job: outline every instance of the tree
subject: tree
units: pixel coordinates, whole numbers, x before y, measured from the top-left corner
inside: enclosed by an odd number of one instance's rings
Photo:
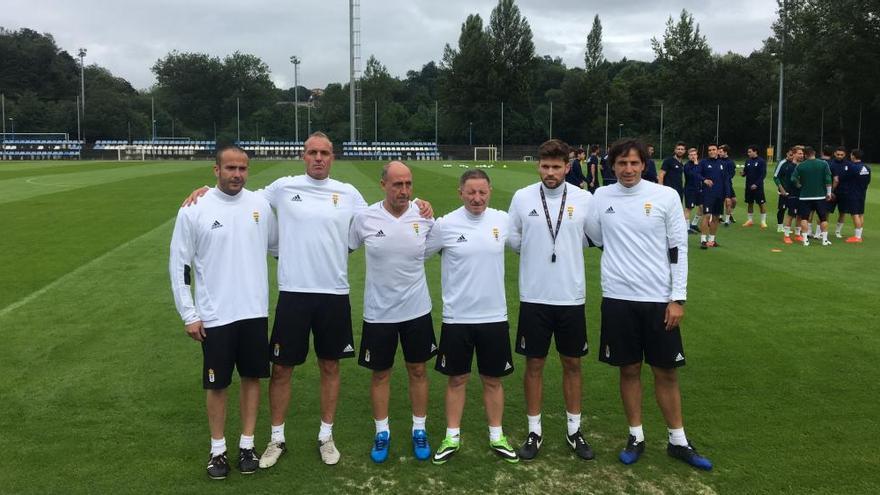
[[[585,56],[585,67],[587,71],[592,71],[599,67],[604,61],[602,42],[602,25],[597,13],[594,18],[592,27],[587,37]]]
[[[521,14],[514,0],[500,0],[492,11],[486,33],[490,57],[490,82],[495,99],[516,105],[529,105],[529,89],[533,74],[535,53],[531,30],[527,20]]]
[[[447,132],[454,136],[464,136],[471,121],[476,123],[476,139],[483,139],[483,134],[488,139],[489,120],[487,116],[489,107],[490,93],[487,65],[490,59],[489,45],[482,19],[478,14],[468,16],[462,25],[458,43],[458,50],[446,45],[440,69],[440,95],[444,108],[448,113]]]

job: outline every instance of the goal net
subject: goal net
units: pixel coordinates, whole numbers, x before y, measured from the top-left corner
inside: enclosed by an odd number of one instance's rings
[[[491,146],[493,147],[474,147],[474,161],[497,161],[497,147]]]

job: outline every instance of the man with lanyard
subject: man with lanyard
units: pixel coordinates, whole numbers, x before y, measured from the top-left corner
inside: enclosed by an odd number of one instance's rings
[[[767,229],[766,218],[766,212],[764,186],[764,181],[767,172],[765,160],[759,156],[759,151],[756,145],[750,145],[747,150],[748,159],[741,174],[745,179],[745,200],[747,204],[748,218],[742,227],[750,227],[754,225],[753,217],[754,215],[754,204],[757,203],[759,207],[761,216],[760,225],[761,229]]]
[[[568,145],[558,139],[551,139],[539,146],[538,170],[542,181],[515,191],[509,210],[511,222],[511,247],[520,253],[519,284],[520,308],[515,350],[526,357],[526,368],[524,380],[529,433],[519,452],[521,460],[535,459],[543,442],[541,419],[543,371],[552,338],[561,359],[563,372],[562,385],[566,408],[567,428],[566,442],[580,459],[594,459],[594,454],[581,432],[581,358],[588,352],[585,313],[585,283],[583,251],[587,214],[591,206],[592,195],[580,189],[566,186],[564,179],[567,168]]]
[[[348,275],[348,239],[350,223],[355,213],[368,206],[360,192],[351,185],[329,178],[334,157],[333,144],[325,133],[317,132],[309,136],[304,145],[305,175],[281,177],[259,191],[276,210],[279,227],[278,300],[270,343],[272,371],[269,387],[271,439],[260,460],[260,468],[271,468],[286,451],[285,422],[291,396],[291,380],[294,367],[305,362],[308,353],[310,333],[313,339],[320,378],[320,426],[318,434],[318,448],[322,461],[329,466],[339,462],[340,454],[333,441],[332,432],[340,387],[340,359],[354,357]],[[422,218],[433,218],[433,212],[428,202],[421,202],[420,209]],[[202,188],[193,192],[185,204],[194,203],[208,189]]]
[[[448,376],[445,404],[447,423],[446,436],[433,457],[434,464],[444,464],[461,448],[460,428],[474,352],[483,390],[483,400],[488,423],[490,449],[507,462],[518,462],[518,456],[503,433],[504,392],[501,378],[513,372],[505,291],[505,246],[510,234],[508,213],[490,208],[491,187],[488,175],[480,169],[470,169],[461,176],[458,190],[463,206],[437,220],[428,236],[426,256],[441,253],[441,282],[443,298],[443,318],[439,354],[435,361],[435,369]]]
[[[667,158],[662,162],[660,170],[658,174],[658,183],[672,188],[679,194],[680,200],[684,200],[684,165],[683,161],[686,151],[686,146],[684,142],[676,142],[673,155]],[[686,213],[686,219],[688,218]]]
[[[600,189],[596,194],[587,233],[592,241],[601,246],[602,320],[599,360],[619,368],[621,397],[629,426],[628,442],[618,458],[625,464],[636,463],[645,450],[645,438],[642,425],[642,395],[641,370],[643,361],[650,365],[654,376],[656,398],[667,425],[668,433],[667,454],[699,469],[712,470],[712,463],[696,451],[684,433],[677,368],[685,364],[679,324],[683,317],[687,288],[687,236],[679,199],[671,190],[640,179],[647,155],[640,142],[631,140],[616,143],[608,153],[619,181],[617,185]]]
[[[253,474],[258,468],[259,457],[254,448],[254,432],[259,406],[260,378],[269,378],[267,252],[277,253],[278,232],[274,215],[267,200],[243,187],[247,181],[249,161],[246,153],[238,147],[228,146],[218,150],[214,168],[217,184],[196,207],[179,209],[171,242],[169,269],[174,300],[188,335],[201,344],[203,355],[203,387],[207,393],[206,401],[211,438],[211,451],[206,473],[213,479],[225,479],[230,471],[224,432],[227,397],[234,367],[238,369],[240,380],[241,435],[239,444],[238,467],[242,474]],[[195,302],[191,290],[193,277],[195,281]]]
[[[349,249],[355,250],[365,245],[366,261],[363,325],[358,364],[372,371],[370,395],[376,432],[370,455],[373,462],[382,463],[388,458],[390,443],[389,410],[391,371],[400,341],[408,377],[412,411],[412,440],[414,457],[418,460],[426,460],[431,455],[426,430],[428,395],[427,363],[436,353],[437,349],[431,314],[432,306],[424,270],[426,238],[434,223],[433,219],[420,218],[416,205],[412,202],[413,180],[411,170],[403,162],[393,161],[383,167],[380,184],[385,193],[385,199],[356,214],[350,228]]]

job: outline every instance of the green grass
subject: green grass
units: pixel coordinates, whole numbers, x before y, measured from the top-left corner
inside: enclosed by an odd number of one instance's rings
[[[168,245],[176,208],[189,190],[214,180],[208,162],[0,162],[0,199],[3,221],[0,288],[0,493],[215,493],[458,492],[529,493],[875,493],[880,485],[880,457],[875,453],[880,326],[874,312],[880,257],[872,219],[880,213],[880,187],[875,183],[870,192],[864,245],[783,246],[773,229],[721,228],[719,250],[700,251],[691,236],[689,300],[683,330],[689,365],[680,372],[688,436],[717,464],[713,473],[697,472],[665,456],[665,429],[646,373],[645,423],[649,449],[638,465],[623,467],[615,457],[627,435],[614,370],[589,355],[584,362],[584,425],[599,458],[590,464],[573,460],[563,440],[564,419],[559,362],[550,358],[545,377],[545,445],[538,460],[511,466],[490,454],[478,380],[472,379],[463,425],[463,450],[442,468],[414,461],[407,441],[410,419],[404,374],[398,365],[392,381],[392,456],[385,465],[375,466],[367,458],[373,431],[367,392],[370,374],[350,359],[343,363],[343,387],[334,435],[343,456],[340,466],[323,467],[314,448],[318,421],[317,372],[313,356],[295,372],[287,435],[291,451],[275,468],[244,480],[236,471],[226,482],[210,482],[204,474],[208,436],[200,374],[201,349],[187,337],[173,307],[167,272]],[[438,216],[457,207],[456,180],[462,169],[429,162],[413,162],[417,195],[431,201]],[[510,162],[489,171],[494,183],[493,206],[506,209],[514,190],[538,179],[532,164]],[[505,432],[519,443],[526,433],[521,358],[516,356],[516,372],[506,379]],[[336,162],[333,177],[356,185],[370,202],[380,199],[378,162]],[[598,343],[599,251],[587,250],[588,339]],[[302,173],[301,162],[253,162],[249,186],[255,189],[282,175]],[[432,372],[428,430],[435,447],[443,435],[443,376]],[[353,321],[360,321],[363,290],[363,253],[357,252],[350,260]],[[508,299],[513,329],[517,316],[517,255],[507,255]],[[233,448],[239,435],[236,386],[232,388],[226,439]],[[438,323],[440,319],[439,263],[435,257],[426,265]],[[263,394],[256,442],[261,450],[268,438],[268,407]],[[775,196],[768,185],[770,216],[775,212]],[[746,219],[743,205],[735,211],[740,223]]]

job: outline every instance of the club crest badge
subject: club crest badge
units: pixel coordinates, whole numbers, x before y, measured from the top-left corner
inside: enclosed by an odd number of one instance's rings
[[[647,201],[644,205],[644,209],[645,213],[646,216],[650,216],[652,208],[653,207],[651,203],[647,203]]]
[[[339,194],[335,193],[331,197],[334,207],[338,207],[339,199]]]
[[[567,211],[569,219],[573,219],[574,207],[575,206],[568,206],[567,209]]]
[[[412,226],[414,231],[416,235],[419,235],[419,224],[417,223],[413,223]]]
[[[215,374],[213,369],[209,368],[208,371],[208,380],[210,383],[214,383],[215,381]]]
[[[258,211],[254,211],[253,213],[253,217],[256,224],[259,224],[259,221],[260,215]]]
[[[492,232],[493,236],[496,241],[499,241],[500,239],[500,232],[499,228],[495,227],[493,227]]]

